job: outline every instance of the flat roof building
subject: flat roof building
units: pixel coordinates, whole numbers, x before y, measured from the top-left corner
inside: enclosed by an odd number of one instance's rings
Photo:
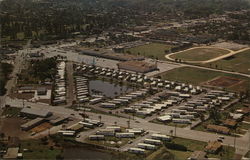
[[[222,144],[221,143],[217,141],[212,141],[214,142],[208,142],[208,144],[205,148],[205,151],[209,153],[213,153],[213,154],[218,152],[222,147]]]
[[[21,125],[21,129],[26,131],[31,129],[39,125],[45,121],[45,119],[43,118],[37,118],[35,119],[34,119],[30,121],[29,121],[26,123]]]
[[[48,117],[52,115],[52,113],[45,109],[39,109],[27,108],[23,108],[20,113],[21,113],[21,115],[25,116],[40,117],[44,117],[42,118]]]
[[[153,71],[157,69],[157,65],[155,64],[151,64],[144,61],[127,61],[125,62],[121,62],[117,64],[119,69],[122,69],[136,72],[145,73]]]
[[[17,159],[18,155],[19,147],[14,147],[16,148],[8,148],[7,152],[6,153],[3,157],[5,159]]]
[[[207,130],[219,133],[228,134],[230,134],[230,132],[229,128],[225,127],[226,126],[213,125],[209,124],[208,126],[207,124]]]

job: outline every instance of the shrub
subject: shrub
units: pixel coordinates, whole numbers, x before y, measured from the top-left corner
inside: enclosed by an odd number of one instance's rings
[[[167,142],[166,141],[165,146],[169,149],[183,151],[187,151],[187,148],[185,146],[178,144]]]

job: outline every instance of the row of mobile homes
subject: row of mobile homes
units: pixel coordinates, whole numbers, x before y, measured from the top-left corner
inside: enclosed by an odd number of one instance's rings
[[[156,150],[157,147],[155,145],[144,143],[138,143],[137,147],[138,145],[138,148],[140,148],[148,150]]]
[[[154,145],[160,145],[163,143],[159,140],[153,139],[146,139],[145,138],[144,143]]]
[[[117,133],[116,132],[115,137],[120,138],[134,138],[135,136],[135,134],[133,133]]]
[[[89,138],[89,140],[104,140],[105,138],[105,136],[103,135],[91,135],[87,138]]]
[[[55,84],[54,91],[55,95],[54,93],[53,105],[57,105],[66,104],[66,82],[65,73],[66,63],[63,61],[62,61],[58,63],[57,67],[57,71],[58,71],[55,77]]]
[[[166,135],[160,134],[152,134],[151,137],[153,139],[165,141],[170,141],[171,139],[171,137]]]
[[[138,154],[145,154],[146,150],[139,148],[130,148],[129,147],[128,152]]]

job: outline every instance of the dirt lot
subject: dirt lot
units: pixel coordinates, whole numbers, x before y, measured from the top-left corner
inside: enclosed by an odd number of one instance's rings
[[[235,78],[230,77],[220,76],[221,77],[216,77],[216,78],[211,80],[205,83],[208,85],[213,86],[223,87],[227,87],[225,88],[231,87],[240,83],[244,81],[243,80]]]
[[[6,118],[2,119],[2,122],[0,127],[0,131],[4,133],[7,136],[15,137],[19,137],[21,139],[27,139],[29,137],[28,133],[25,132],[21,130],[20,126],[24,123],[24,122],[25,121],[20,118]]]
[[[221,56],[229,53],[229,51],[225,49],[218,48],[206,47],[194,47],[196,48],[191,48],[183,51],[177,52],[171,55],[170,54],[170,58],[175,59],[180,59],[186,61],[205,61]]]
[[[244,45],[232,42],[221,42],[217,43],[213,45],[210,46],[215,47],[217,47],[229,49],[234,50],[234,51],[242,49],[248,47],[248,45]]]
[[[52,125],[50,123],[46,122],[43,123],[37,126],[30,130],[31,132],[35,132],[38,133],[43,131],[52,127]]]
[[[20,99],[28,100],[34,97],[34,94],[32,93],[24,93],[20,94],[18,93],[14,93],[10,95],[11,98],[15,98]]]

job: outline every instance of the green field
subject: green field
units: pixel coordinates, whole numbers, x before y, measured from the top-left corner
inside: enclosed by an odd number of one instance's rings
[[[181,82],[188,83],[196,85],[200,85],[203,82],[205,82],[219,76],[225,76],[237,78],[244,80],[245,80],[245,82],[240,84],[241,85],[236,85],[230,88],[228,88],[229,90],[238,91],[245,91],[246,89],[250,90],[250,79],[246,77],[230,74],[217,71],[213,71],[209,70],[195,68],[189,67],[180,67],[182,68],[178,68],[159,74],[163,79],[168,80]]]
[[[42,140],[24,140],[26,141],[22,141],[21,146],[21,148],[20,148],[23,153],[23,159],[56,159],[56,158],[59,154],[60,156],[61,150],[54,148],[53,148],[48,145],[44,145],[41,141]],[[28,151],[23,152],[22,149],[28,149]]]
[[[159,43],[152,43],[148,44],[140,46],[134,47],[135,48],[125,49],[126,54],[127,53],[131,53],[132,54],[139,55],[151,58],[154,58],[162,60],[166,60],[165,58],[166,52],[165,54],[165,50],[168,50],[173,47],[172,45],[168,45]]]
[[[207,144],[208,143],[204,142],[193,140],[181,138],[174,138],[173,141],[173,143],[179,144],[184,146],[189,150],[187,151],[181,151],[177,150],[167,149],[170,153],[174,155],[174,159],[177,160],[182,160],[186,159],[191,155],[193,151],[199,150],[202,151],[204,150],[204,148]],[[207,156],[210,158],[220,158],[223,160],[232,159],[234,155],[234,149],[231,147],[223,146],[223,148],[221,152],[221,156],[218,154],[208,154]]]
[[[3,115],[10,117],[17,117],[19,114],[21,110],[21,108],[9,107],[5,107],[2,114]]]
[[[230,57],[217,61],[207,64],[203,64],[208,67],[213,67],[214,69],[217,65],[217,68],[230,71],[235,71],[244,73],[249,74],[250,74],[250,49],[245,51],[244,51],[237,54],[231,57]]]
[[[204,61],[215,58],[222,55],[229,53],[229,51],[221,49],[215,48],[196,48],[189,50],[180,52],[176,54],[170,56],[170,58],[176,59],[180,59],[186,61]]]

